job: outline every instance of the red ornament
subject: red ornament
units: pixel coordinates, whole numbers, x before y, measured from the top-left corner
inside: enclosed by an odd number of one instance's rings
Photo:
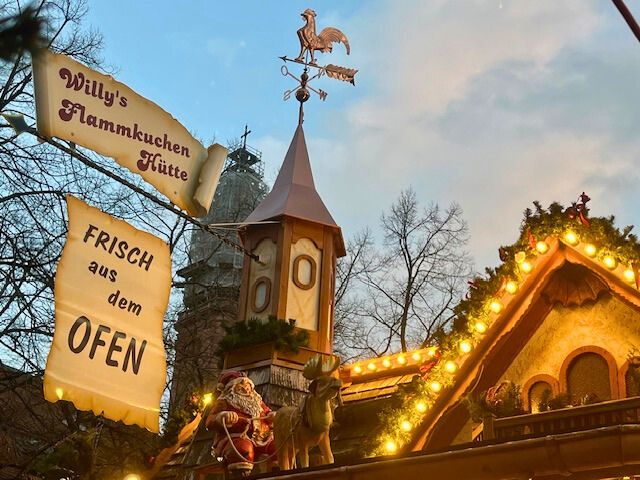
[[[528,239],[529,245],[532,250],[535,250],[537,242],[535,237],[531,232],[531,230],[528,230]]]
[[[583,192],[579,197],[577,202],[573,204],[579,219],[582,225],[588,227],[590,226],[590,222],[587,218],[588,213],[588,209],[586,205],[591,199],[585,192]]]

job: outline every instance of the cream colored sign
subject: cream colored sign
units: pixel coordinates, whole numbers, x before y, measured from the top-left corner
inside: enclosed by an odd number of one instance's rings
[[[38,132],[47,137],[59,137],[113,158],[121,165],[133,172],[139,174],[173,202],[193,216],[205,216],[211,204],[227,153],[227,149],[216,143],[206,149],[176,120],[160,107],[109,76],[98,73],[64,55],[44,51],[33,58],[33,66]]]
[[[89,410],[113,420],[120,420],[127,424],[136,424],[154,432],[159,429],[159,406],[165,383],[166,361],[162,335],[163,319],[168,303],[171,280],[170,254],[168,245],[153,235],[136,229],[124,221],[116,219],[71,196],[67,196],[69,221],[68,236],[56,274],[55,285],[55,332],[44,375],[44,394],[48,401],[69,400],[80,410]]]

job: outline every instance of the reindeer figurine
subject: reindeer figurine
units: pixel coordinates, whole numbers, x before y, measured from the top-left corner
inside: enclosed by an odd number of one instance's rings
[[[330,445],[329,430],[333,420],[331,401],[339,394],[342,381],[330,375],[338,368],[341,360],[337,357],[333,357],[324,362],[319,354],[310,359],[304,366],[303,376],[311,381],[308,392],[305,396],[299,407],[282,407],[277,411],[274,422],[274,435],[276,444],[279,468],[283,470],[288,470],[294,468],[295,456],[299,451],[299,468],[305,468],[309,466],[309,449],[318,445],[323,458],[323,464],[329,464],[335,462]]]

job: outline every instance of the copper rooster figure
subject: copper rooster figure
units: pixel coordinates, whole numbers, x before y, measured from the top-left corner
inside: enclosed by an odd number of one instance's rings
[[[295,61],[302,61],[306,52],[310,53],[310,64],[315,66],[314,52],[317,50],[326,53],[332,51],[332,43],[340,43],[344,44],[347,54],[351,53],[347,37],[338,29],[333,27],[327,27],[322,30],[319,35],[316,32],[316,26],[315,22],[316,12],[311,9],[306,9],[301,15],[306,22],[306,25],[297,31],[301,46],[300,54]]]

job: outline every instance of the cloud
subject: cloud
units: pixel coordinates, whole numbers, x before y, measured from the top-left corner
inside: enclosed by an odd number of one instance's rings
[[[323,138],[307,133],[318,189],[347,235],[363,225],[375,225],[382,209],[388,207],[402,189],[412,184],[423,202],[460,202],[471,227],[471,248],[479,267],[497,263],[496,247],[515,240],[523,211],[533,200],[570,202],[585,189],[593,197],[593,214],[621,213],[625,220],[634,213],[626,201],[638,195],[633,188],[638,179],[634,164],[639,144],[634,130],[640,121],[634,84],[640,71],[629,52],[618,44],[607,45],[607,29],[612,18],[605,15],[594,1],[574,0],[508,0],[498,1],[478,0],[466,2],[431,0],[427,2],[384,2],[344,24],[354,52],[348,61],[359,68],[359,97],[338,114],[334,111],[323,120]],[[629,49],[638,47],[629,41]]]

